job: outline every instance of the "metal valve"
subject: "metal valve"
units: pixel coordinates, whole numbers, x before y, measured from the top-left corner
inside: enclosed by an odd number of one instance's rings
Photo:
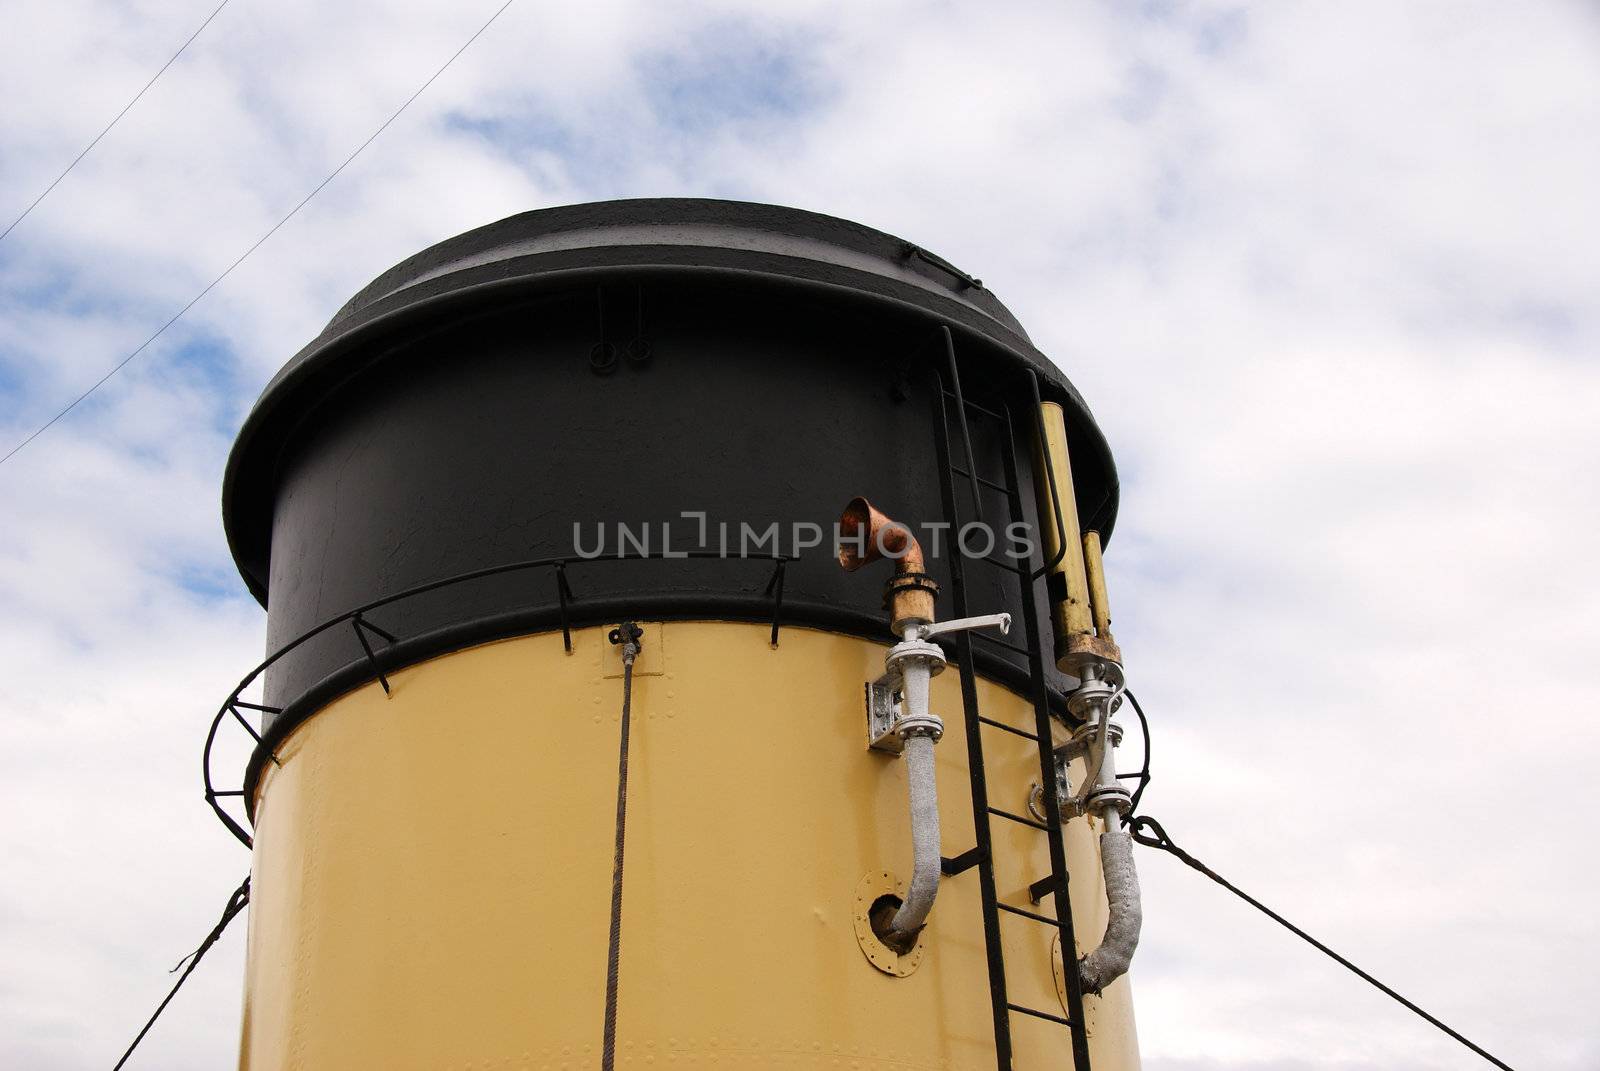
[[[943,721],[921,704],[909,704],[923,709],[907,709],[906,696],[907,670],[915,676],[924,673],[920,686],[925,692],[927,680],[945,670],[946,660],[942,649],[928,639],[933,636],[979,628],[995,627],[1004,635],[1010,630],[1011,617],[1008,612],[914,625],[906,630],[906,638],[891,648],[885,658],[885,674],[866,685],[867,738],[870,749],[897,754],[903,752],[905,737],[921,733],[939,739],[943,732]]]

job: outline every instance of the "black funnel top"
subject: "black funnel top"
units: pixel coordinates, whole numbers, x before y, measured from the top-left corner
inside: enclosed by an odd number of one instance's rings
[[[675,548],[716,548],[718,522],[754,527],[830,524],[850,497],[863,493],[895,517],[918,523],[943,517],[931,419],[945,357],[939,327],[949,327],[966,396],[1024,426],[973,431],[976,463],[995,477],[1007,435],[1016,447],[1032,509],[1029,380],[1067,409],[1080,516],[1107,536],[1116,513],[1117,481],[1109,450],[1077,391],[1031,343],[1013,315],[976,280],[919,246],[845,220],[777,206],[699,199],[645,199],[570,206],[524,213],[450,239],[407,259],[363,289],[268,385],[245,423],[228,463],[223,504],[229,543],[249,589],[269,607],[269,646],[275,649],[331,617],[409,587],[503,562],[574,554],[574,524],[592,548],[597,525],[673,526]],[[760,582],[721,561],[695,558],[598,568],[564,609],[549,586],[486,584],[393,604],[378,624],[401,638],[395,658],[415,658],[490,637],[553,627],[563,610],[572,624],[603,623],[623,608],[638,616],[767,619],[773,610]],[[883,636],[877,583],[842,574],[825,545],[802,553],[786,574],[785,618],[795,623]],[[274,704],[286,706],[354,679],[362,654],[341,631],[309,643],[275,666],[267,684]],[[681,513],[706,513],[709,536],[699,532]]]

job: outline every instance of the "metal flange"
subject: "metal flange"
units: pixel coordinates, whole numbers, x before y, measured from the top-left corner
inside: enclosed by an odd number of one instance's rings
[[[1069,761],[1083,755],[1087,752],[1090,742],[1095,736],[1098,730],[1098,725],[1095,721],[1080,726],[1075,730],[1067,743],[1058,746],[1055,750]],[[1112,748],[1119,746],[1123,736],[1123,727],[1114,721],[1107,726],[1107,744]]]
[[[913,973],[921,963],[925,953],[925,944],[919,938],[909,951],[901,953],[884,942],[873,929],[871,919],[872,906],[885,896],[894,896],[903,902],[907,892],[906,883],[888,871],[872,871],[863,876],[856,888],[852,918],[855,935],[862,952],[873,966],[884,973],[897,977],[906,977]]]
[[[1088,676],[1096,677],[1109,683],[1119,691],[1124,687],[1125,677],[1120,659],[1112,659],[1099,652],[1091,650],[1071,650],[1064,653],[1058,647],[1057,656],[1057,667],[1064,673],[1081,681]]]
[[[904,640],[890,648],[885,658],[886,673],[896,676],[903,676],[903,666],[907,661],[915,659],[927,664],[930,676],[937,675],[946,668],[946,660],[943,651],[935,644],[921,640]]]
[[[920,716],[902,715],[893,724],[892,731],[903,740],[915,735],[928,735],[936,742],[941,739],[944,731],[944,724],[939,716],[930,712]]]

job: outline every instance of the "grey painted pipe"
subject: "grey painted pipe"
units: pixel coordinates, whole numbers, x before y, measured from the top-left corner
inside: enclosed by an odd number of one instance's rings
[[[903,755],[908,781],[908,791],[913,849],[913,868],[906,898],[890,923],[891,933],[909,940],[922,928],[934,903],[941,877],[941,840],[935,768],[935,739],[927,733],[915,733],[905,737]]]

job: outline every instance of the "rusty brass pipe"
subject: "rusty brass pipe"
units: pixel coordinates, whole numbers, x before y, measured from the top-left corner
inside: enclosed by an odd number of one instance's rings
[[[1100,535],[1097,531],[1091,530],[1083,535],[1083,551],[1087,577],[1089,601],[1096,633],[1101,639],[1112,640],[1111,622]]]
[[[1060,561],[1052,571],[1060,576],[1057,595],[1052,596],[1055,637],[1059,655],[1070,636],[1088,634],[1093,631],[1086,572],[1067,439],[1064,412],[1058,403],[1043,402],[1040,414],[1044,440],[1036,444],[1038,481],[1037,490],[1046,561],[1060,555]],[[1055,483],[1054,498],[1044,476],[1047,471],[1053,474]],[[1059,502],[1063,530],[1057,528],[1054,502]]]
[[[907,525],[890,519],[863,497],[858,496],[850,501],[840,516],[838,562],[846,571],[854,571],[883,558],[891,558],[896,562],[895,575],[886,583],[886,607],[890,612],[891,629],[898,636],[903,636],[907,628],[935,621],[934,600],[938,587],[927,574],[923,550]]]
[[[1038,480],[1039,507],[1047,561],[1061,551],[1061,560],[1053,571],[1059,577],[1052,586],[1053,628],[1057,669],[1071,676],[1081,677],[1086,667],[1105,661],[1121,664],[1121,654],[1109,634],[1109,614],[1101,591],[1101,605],[1106,627],[1105,636],[1098,635],[1086,554],[1099,552],[1099,536],[1094,533],[1093,548],[1089,548],[1080,529],[1072,481],[1064,414],[1060,404],[1045,401],[1040,408],[1044,440],[1037,444],[1039,473],[1053,472],[1057,494],[1052,499],[1047,481]],[[1059,501],[1063,531],[1056,527],[1054,502]]]

